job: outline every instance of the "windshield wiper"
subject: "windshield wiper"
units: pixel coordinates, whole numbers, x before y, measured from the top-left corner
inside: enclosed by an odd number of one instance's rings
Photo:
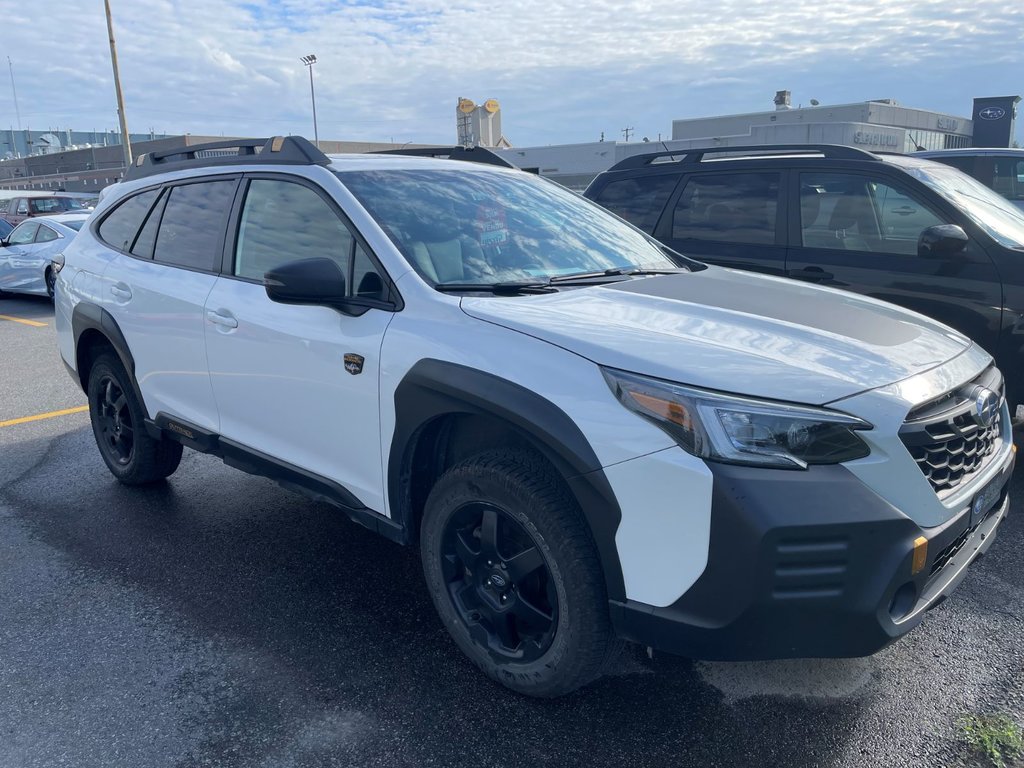
[[[461,283],[455,282],[439,283],[434,286],[436,290],[444,292],[461,292],[474,291],[489,292],[499,295],[512,295],[524,293],[550,293],[558,291],[550,284],[550,280],[522,281],[507,281],[491,283]]]
[[[663,275],[685,273],[691,272],[686,268],[658,268],[648,269],[636,267],[623,267],[619,268],[612,268],[601,271],[588,272],[560,275],[550,278],[550,283],[564,283],[568,282],[598,279],[609,277],[613,277],[649,275]]]

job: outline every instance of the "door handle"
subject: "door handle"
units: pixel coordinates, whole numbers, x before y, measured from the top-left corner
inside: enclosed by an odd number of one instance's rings
[[[834,275],[818,267],[805,267],[800,269],[787,270],[787,275],[792,278],[812,282],[819,282],[833,279]]]
[[[237,319],[227,311],[216,311],[208,310],[206,314],[208,320],[212,323],[219,326],[230,329],[237,328],[238,324]]]
[[[892,213],[902,216],[907,216],[916,213],[916,209],[912,207],[908,206],[903,206],[901,207],[892,209]]]
[[[112,285],[110,289],[111,294],[119,299],[128,300],[132,298],[132,292],[129,286],[126,284],[118,282]]]

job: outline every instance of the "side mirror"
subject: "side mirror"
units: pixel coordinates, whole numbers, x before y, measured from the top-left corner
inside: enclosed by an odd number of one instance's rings
[[[266,272],[264,278],[264,284],[267,295],[273,301],[286,304],[313,305],[329,306],[347,315],[359,316],[374,308],[393,312],[397,308],[393,302],[365,295],[346,297],[346,277],[336,262],[327,258],[319,257],[291,262]],[[380,286],[379,290],[373,285],[360,285],[360,291],[373,289],[383,292],[383,281],[375,275]],[[363,282],[367,283],[365,276]]]
[[[922,257],[941,257],[948,256],[963,252],[966,248],[969,241],[968,236],[959,225],[937,225],[925,229],[918,238],[918,255]]]
[[[346,278],[334,260],[320,257],[289,262],[265,273],[264,283],[267,296],[275,302],[290,304],[334,305],[346,299]]]

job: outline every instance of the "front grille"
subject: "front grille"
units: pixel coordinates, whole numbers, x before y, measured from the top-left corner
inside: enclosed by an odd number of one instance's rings
[[[960,551],[966,544],[973,529],[967,529],[950,544],[939,553],[934,560],[930,570],[930,576],[934,575],[943,569]]]
[[[975,420],[973,391],[980,385],[992,390],[1002,398],[1003,382],[998,370],[990,367],[972,382],[915,409],[910,415],[900,433],[901,438],[919,467],[940,498],[945,498],[970,481],[972,477],[985,467],[998,451],[1002,433],[1002,403],[1000,402],[999,414],[990,426],[981,426]]]
[[[963,549],[982,523],[1002,508],[1005,503],[1008,486],[1004,485],[1001,496],[980,521],[976,521],[972,526],[968,526],[960,535],[937,554],[931,566],[929,578],[933,577],[949,564]]]

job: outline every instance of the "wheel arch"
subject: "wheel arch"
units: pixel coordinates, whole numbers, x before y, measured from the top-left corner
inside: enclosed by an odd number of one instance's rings
[[[622,516],[615,495],[590,444],[573,420],[558,406],[534,392],[498,376],[450,362],[428,359],[418,362],[405,376],[395,392],[395,428],[390,448],[387,477],[389,505],[392,519],[403,527],[409,541],[416,539],[424,503],[431,487],[448,467],[475,453],[498,447],[513,447],[529,450],[541,456],[567,487],[579,505],[593,537],[602,564],[609,599],[624,599],[625,589],[614,537]]]
[[[130,376],[132,387],[144,413],[148,416],[148,411],[135,375],[135,362],[125,337],[113,316],[100,306],[86,302],[79,302],[73,311],[71,324],[75,348],[75,371],[84,392],[88,390],[89,373],[93,362],[102,348],[110,348],[116,353]]]

